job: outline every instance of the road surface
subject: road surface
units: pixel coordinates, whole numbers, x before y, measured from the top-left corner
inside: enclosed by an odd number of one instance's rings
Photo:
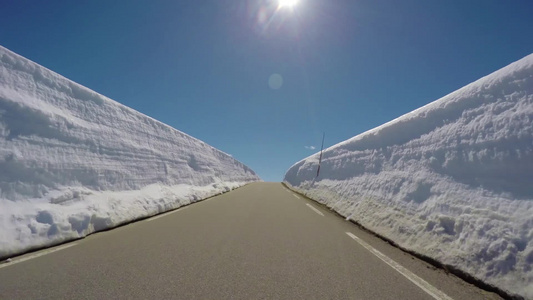
[[[0,265],[0,299],[382,299],[454,299],[459,300],[500,299],[497,295],[483,291],[465,282],[407,254],[344,220],[323,207],[290,191],[279,183],[254,183],[228,193],[152,218],[88,237],[65,245],[15,258],[11,263]]]

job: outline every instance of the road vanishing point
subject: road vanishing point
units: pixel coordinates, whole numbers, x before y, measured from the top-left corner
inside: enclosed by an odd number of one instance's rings
[[[498,295],[482,290],[395,247],[345,220],[321,205],[291,191],[279,183],[260,182],[247,185],[231,192],[160,215],[56,247],[20,256],[0,266],[0,299],[381,299],[439,299],[472,300],[501,299]]]

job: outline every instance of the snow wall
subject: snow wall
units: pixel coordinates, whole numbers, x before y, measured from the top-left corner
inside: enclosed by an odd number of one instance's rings
[[[0,46],[0,259],[31,249],[59,243],[127,222],[173,209],[243,185],[260,179],[251,169],[224,153],[203,142],[88,89]]]
[[[333,146],[324,151],[319,175],[316,179],[319,152],[293,165],[286,173],[284,181],[295,190],[325,205],[352,220],[408,249],[453,266],[499,288],[533,299],[533,54],[516,62],[438,100],[376,128]]]

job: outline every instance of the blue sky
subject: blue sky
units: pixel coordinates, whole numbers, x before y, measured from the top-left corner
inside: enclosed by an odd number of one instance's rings
[[[255,170],[266,181],[281,181],[286,170],[294,163],[316,152],[307,146],[320,147],[322,132],[326,133],[325,146],[330,146],[370,129],[430,102],[533,52],[533,1],[453,0],[444,1],[410,0],[302,0],[292,9],[277,9],[277,0],[131,1],[60,1],[0,0],[0,44],[70,79],[204,141],[232,155]]]

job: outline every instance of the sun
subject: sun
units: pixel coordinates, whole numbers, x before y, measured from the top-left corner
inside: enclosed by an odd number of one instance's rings
[[[278,0],[278,7],[281,8],[285,7],[292,8],[298,3],[298,0]]]

